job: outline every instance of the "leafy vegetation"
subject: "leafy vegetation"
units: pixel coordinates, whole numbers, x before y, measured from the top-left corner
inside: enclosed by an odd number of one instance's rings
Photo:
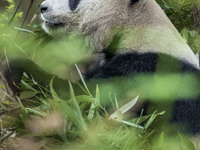
[[[195,24],[194,20],[193,11],[196,9],[198,9],[199,3],[199,1],[197,0],[157,0],[157,1],[164,10],[167,15],[176,27],[181,34],[182,36],[188,43],[195,53],[199,53],[200,45],[200,38],[199,34],[196,30],[195,28]]]
[[[76,83],[83,92],[84,90],[85,95],[76,95],[71,82],[68,83],[70,98],[65,100],[57,95],[54,85],[54,77],[51,81],[48,88],[42,86],[31,76],[24,73],[23,79],[19,88],[23,90],[18,97],[12,97],[7,88],[6,84],[1,83],[0,90],[0,148],[9,149],[72,149],[92,149],[127,150],[131,149],[158,150],[176,150],[181,149],[192,150],[199,149],[198,139],[195,143],[192,140],[180,133],[169,134],[164,131],[158,132],[150,127],[158,117],[162,118],[165,112],[161,111],[156,111],[152,114],[146,116],[142,116],[144,110],[143,109],[139,117],[126,115],[128,110],[137,109],[138,97],[134,97],[125,104],[121,105],[118,101],[120,101],[116,95],[120,92],[125,92],[121,89],[116,89],[117,93],[107,95],[110,99],[108,100],[101,96],[104,90],[117,88],[114,86],[101,88],[97,85],[94,93],[90,92],[90,89],[83,79],[78,67],[76,65],[75,69],[82,83]],[[71,69],[74,63],[84,62],[89,58],[88,49],[85,45],[82,37],[71,35],[66,39],[59,41],[54,40],[43,32],[38,24],[32,24],[22,27],[19,20],[24,13],[19,10],[20,6],[15,6],[15,0],[5,0],[9,3],[5,10],[0,15],[0,66],[7,62],[7,59],[19,56],[28,58],[36,62],[48,72],[59,75],[64,78],[71,78],[70,74],[74,72]],[[184,38],[196,53],[199,53],[200,45],[199,33],[196,31],[192,15],[192,11],[197,4],[196,0],[157,0]],[[180,83],[173,85],[173,83],[177,77],[172,76],[163,78],[157,77],[152,80],[152,78],[139,77],[138,83],[144,80],[147,81],[145,86],[141,86],[139,90],[144,91],[142,94],[154,99],[164,95],[159,95],[160,86],[165,82],[171,83],[166,89],[169,97],[172,90],[176,89],[180,96],[186,94],[177,88]],[[105,100],[112,104],[113,112],[109,112],[102,104]],[[186,76],[180,82],[186,86],[191,82],[190,77]],[[196,95],[190,89],[189,94]],[[191,89],[195,92],[195,86]]]

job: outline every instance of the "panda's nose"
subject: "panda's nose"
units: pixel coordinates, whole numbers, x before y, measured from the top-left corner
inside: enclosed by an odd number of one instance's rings
[[[42,4],[41,5],[40,7],[41,13],[44,13],[48,11],[48,7],[46,5]]]

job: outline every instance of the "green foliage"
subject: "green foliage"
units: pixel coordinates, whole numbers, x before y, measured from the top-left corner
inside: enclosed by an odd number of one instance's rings
[[[20,117],[14,117],[10,114],[4,115],[2,127],[8,128],[10,122],[13,122],[11,130],[15,129],[19,133],[29,133],[33,137],[42,137],[49,142],[53,139],[59,140],[55,146],[59,149],[63,147],[76,147],[76,149],[82,148],[73,144],[74,142],[79,142],[84,147],[90,147],[89,150],[93,147],[104,149],[121,149],[125,150],[131,149],[133,143],[140,143],[134,147],[140,148],[144,147],[152,133],[147,130],[149,126],[158,115],[162,115],[164,113],[154,113],[153,115],[147,116],[145,120],[143,120],[144,126],[143,128],[138,124],[133,125],[132,119],[126,121],[121,119],[115,119],[114,115],[109,115],[104,108],[100,105],[99,88],[96,89],[96,96],[92,96],[91,94],[85,95],[75,96],[73,88],[69,81],[70,96],[70,100],[63,100],[58,96],[53,87],[53,79],[51,80],[50,87],[50,92],[52,96],[46,93],[47,89],[42,88],[37,89],[30,87],[36,83],[33,79],[24,74],[25,75],[22,81],[25,89],[21,96],[17,98],[18,104],[15,100],[15,105],[13,107],[19,110],[14,114]],[[130,109],[129,104],[134,102],[133,106],[134,108],[135,100],[127,104],[118,109],[114,114],[120,111],[122,116],[123,114]],[[32,104],[24,105],[25,101],[31,102],[30,99],[33,99]],[[43,95],[42,98],[34,94],[39,93]],[[7,109],[10,107],[6,107],[5,103],[0,103]],[[85,84],[85,90],[88,89]],[[132,141],[132,137],[134,137],[134,141]],[[140,118],[134,118],[137,120]],[[102,145],[102,148],[98,146]],[[91,118],[91,113],[93,114]]]
[[[0,133],[5,136],[13,131],[17,131],[17,135],[29,135],[21,138],[21,140],[24,139],[30,140],[34,149],[41,149],[43,146],[46,149],[58,149],[62,150],[66,149],[73,150],[91,149],[104,150],[135,150],[139,149],[148,150],[177,150],[185,147],[189,150],[195,150],[195,146],[190,139],[180,133],[176,137],[168,135],[163,132],[160,134],[152,134],[155,133],[148,128],[159,115],[163,116],[163,112],[159,113],[153,113],[152,115],[136,118],[124,119],[124,113],[131,108],[134,108],[134,106],[137,101],[138,97],[132,101],[119,108],[117,100],[115,103],[116,110],[111,116],[101,105],[100,91],[97,87],[96,92],[96,96],[89,94],[77,96],[75,94],[71,83],[69,82],[70,95],[71,95],[69,100],[63,100],[58,96],[53,87],[53,83],[54,79],[51,80],[50,87],[50,92],[52,96],[50,96],[45,88],[30,88],[30,86],[36,84],[40,87],[32,78],[24,74],[23,82],[22,83],[26,89],[23,94],[26,96],[17,97],[17,101],[13,101],[14,105],[10,105],[7,101],[0,103],[5,109],[0,111],[0,115],[4,114],[2,120],[1,128],[8,131]],[[9,139],[12,141],[9,147],[11,149],[18,147],[26,149],[29,143],[16,143],[15,139],[15,135]],[[32,93],[39,93],[44,96],[41,97]],[[86,83],[84,89],[88,89]],[[27,106],[27,102],[33,102]],[[12,110],[14,114],[9,111],[6,110]],[[143,123],[143,127],[139,124]],[[41,141],[45,142],[41,145]],[[91,113],[93,114],[91,118]]]
[[[200,5],[199,1],[197,0],[157,0],[157,1],[163,9],[169,18],[176,27],[181,34],[182,36],[188,43],[193,50],[194,52],[199,53],[200,47],[200,37],[199,33],[195,30],[195,26],[194,22],[193,11],[196,7],[198,5]]]
[[[8,7],[7,5],[5,11],[1,12],[0,15],[0,28],[5,27],[8,23],[9,25],[9,22],[13,21],[17,22],[16,21],[23,16],[23,12],[14,13],[15,8],[16,4],[15,6],[15,1],[13,0],[5,0],[9,3]],[[14,15],[14,18],[10,17],[10,16]]]

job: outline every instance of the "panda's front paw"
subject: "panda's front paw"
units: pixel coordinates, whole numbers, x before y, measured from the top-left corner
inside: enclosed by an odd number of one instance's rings
[[[8,84],[8,85],[12,91],[13,91],[14,95],[19,95],[19,94],[22,89],[20,88],[21,82],[22,79],[24,74],[25,74],[30,77],[32,77],[37,80],[41,79],[43,75],[44,76],[47,77],[46,72],[45,72],[37,65],[32,61],[28,59],[22,58],[17,58],[10,60],[4,73],[4,76]],[[41,80],[44,81],[44,78]]]

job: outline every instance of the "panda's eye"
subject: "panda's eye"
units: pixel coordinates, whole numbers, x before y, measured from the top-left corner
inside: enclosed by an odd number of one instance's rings
[[[130,3],[132,5],[140,0],[131,0]]]
[[[72,11],[74,11],[77,7],[80,2],[80,0],[69,0],[69,6]]]

